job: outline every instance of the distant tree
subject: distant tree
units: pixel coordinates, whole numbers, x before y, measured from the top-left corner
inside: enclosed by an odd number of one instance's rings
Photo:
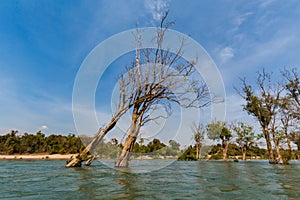
[[[192,126],[193,138],[195,142],[196,152],[196,159],[199,160],[201,153],[201,148],[203,144],[205,131],[205,127],[201,124],[192,123],[194,124]]]
[[[242,92],[238,91],[239,95],[247,102],[243,107],[249,114],[255,117],[260,124],[266,141],[267,147],[269,154],[269,163],[276,163],[272,146],[270,134],[270,129],[273,136],[275,142],[275,146],[278,154],[279,152],[280,154],[278,146],[276,146],[275,127],[275,119],[277,111],[279,104],[281,90],[278,87],[278,86],[271,83],[271,78],[269,73],[266,73],[264,70],[260,73],[258,73],[257,81],[258,89],[258,94],[256,94],[252,88],[252,86],[247,84],[245,79],[242,79]]]
[[[180,150],[179,147],[180,149],[180,144],[174,140],[169,140],[169,145],[172,150],[179,151]]]
[[[239,145],[242,151],[242,159],[245,160],[246,160],[246,155],[247,151],[254,143],[255,137],[253,129],[253,127],[245,124],[243,122],[239,122],[232,125],[232,129],[237,135],[236,141]]]
[[[292,140],[297,146],[298,151],[300,151],[300,131],[294,131],[290,133],[291,142]]]
[[[196,149],[190,145],[189,147],[188,145],[188,148],[184,150],[184,152],[179,156],[178,160],[185,161],[194,161],[198,160],[196,158]]]
[[[154,152],[159,150],[165,147],[166,147],[166,145],[160,141],[161,140],[154,138],[156,139],[154,139],[150,142],[148,143],[147,148],[147,152]]]
[[[287,135],[290,132],[289,136],[287,136],[287,140],[289,147],[290,151],[291,149],[289,142],[289,139],[297,145],[299,151],[300,149],[300,133],[299,129],[300,115],[300,78],[298,74],[297,68],[294,68],[290,70],[286,69],[282,72],[282,74],[285,80],[285,85],[284,85],[287,92],[287,96],[285,98],[285,102],[283,102],[281,106],[282,108],[282,120],[284,133]],[[288,131],[288,129],[292,126],[297,130],[292,130]]]
[[[292,109],[292,101],[288,96],[284,96],[286,97],[281,98],[279,106],[280,108],[279,112],[281,124],[281,130],[282,134],[286,140],[288,147],[289,152],[287,157],[286,160],[290,160],[292,156],[291,135],[290,137],[291,128],[293,128],[295,123],[294,116]]]
[[[293,108],[294,109],[290,110],[294,117],[300,120],[300,78],[299,76],[296,68],[289,70],[285,69],[282,73],[283,77],[284,77],[286,82],[285,85],[285,89],[287,90],[289,98],[292,100],[292,105],[291,105]]]
[[[207,125],[206,130],[207,128],[207,134],[209,139],[216,140],[221,140],[222,144],[223,160],[226,161],[227,159],[227,153],[228,147],[230,140],[232,137],[232,135],[229,129],[227,128],[225,123],[224,122],[216,121]]]

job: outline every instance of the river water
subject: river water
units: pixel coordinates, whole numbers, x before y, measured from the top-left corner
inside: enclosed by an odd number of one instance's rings
[[[44,160],[40,161],[14,161],[2,160],[0,163],[0,198],[3,199],[231,199],[300,199],[300,161],[294,161],[289,166],[269,165],[267,161],[225,162],[208,162],[204,161],[198,162],[185,162],[181,161],[171,162],[164,160],[142,160],[137,163],[133,162],[131,168],[126,171],[120,171],[109,167],[101,162],[95,162],[93,166],[89,167],[68,169],[64,168],[65,161],[48,161]],[[156,170],[145,173],[136,173],[134,165],[145,166],[155,166]],[[113,163],[113,161],[106,161],[106,163]]]

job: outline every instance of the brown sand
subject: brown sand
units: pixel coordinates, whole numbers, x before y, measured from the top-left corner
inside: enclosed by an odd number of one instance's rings
[[[55,160],[66,160],[70,158],[71,156],[75,156],[77,154],[54,154],[50,155],[46,154],[25,154],[23,155],[0,155],[0,160],[18,160],[22,159],[27,160],[40,160],[44,159]]]

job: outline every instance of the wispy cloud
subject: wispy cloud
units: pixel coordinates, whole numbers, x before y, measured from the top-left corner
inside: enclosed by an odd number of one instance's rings
[[[268,6],[274,2],[276,0],[264,0],[260,5],[261,8],[264,8]]]
[[[152,14],[153,20],[157,21],[160,20],[164,12],[168,10],[169,5],[169,1],[167,0],[154,0],[152,1],[145,1],[145,6],[148,11]]]
[[[242,14],[241,14],[237,16],[237,17],[232,20],[234,21],[232,21],[234,25],[238,27],[242,25],[247,18],[253,14],[252,12],[247,12]]]
[[[222,63],[224,63],[233,58],[234,56],[234,52],[233,48],[227,46],[227,47],[224,48],[219,51],[219,56]]]
[[[241,26],[245,23],[246,23],[247,19],[252,15],[253,15],[253,12],[244,12],[246,13],[242,13],[235,16],[233,18],[231,21],[231,23],[233,27],[229,32],[234,33],[238,32]]]

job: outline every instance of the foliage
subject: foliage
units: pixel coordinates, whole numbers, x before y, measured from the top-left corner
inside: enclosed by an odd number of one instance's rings
[[[242,151],[243,156],[243,160],[245,160],[247,151],[254,143],[255,136],[254,134],[253,127],[251,126],[249,126],[242,122],[238,122],[240,123],[234,124],[232,126],[232,130],[237,134],[236,141],[239,145]]]
[[[250,115],[254,116],[261,126],[264,137],[265,138],[268,151],[269,161],[271,163],[277,163],[278,161],[282,164],[291,158],[292,149],[291,142],[297,143],[297,140],[292,133],[299,129],[296,124],[299,124],[300,116],[300,102],[299,104],[300,86],[299,77],[296,69],[288,70],[285,69],[282,73],[284,80],[273,83],[271,78],[271,74],[264,71],[258,73],[257,79],[257,86],[259,87],[253,89],[252,86],[246,83],[245,78],[242,81],[242,92],[238,91],[240,95],[246,102],[243,107]],[[281,155],[280,145],[286,143],[288,144],[289,155]],[[276,150],[274,155],[273,147],[275,147]]]
[[[68,136],[56,135],[53,134],[47,137],[40,131],[35,134],[31,134],[25,133],[22,135],[17,135],[18,131],[12,131],[7,134],[0,137],[0,154],[23,154],[44,153],[55,154],[57,153],[62,154],[75,153],[79,153],[83,146],[79,137],[77,137],[73,134],[69,134]]]
[[[190,145],[180,156],[178,159],[179,160],[190,161],[194,161],[199,160],[196,157],[196,148],[195,146],[193,147]]]
[[[221,139],[223,141],[229,141],[232,136],[231,132],[230,131],[226,126],[224,122],[216,121],[217,122],[213,122],[207,125],[207,132],[208,138],[213,140],[217,140]]]
[[[219,138],[222,142],[222,146],[223,160],[226,160],[227,158],[227,153],[228,147],[230,140],[232,137],[230,130],[229,130],[224,122],[216,121],[217,122],[213,122],[207,125],[207,132],[208,138],[215,140],[219,140]]]
[[[291,141],[293,141],[297,146],[299,152],[300,148],[300,131],[295,131],[290,133],[290,137]]]
[[[242,147],[246,146],[247,148],[251,146],[253,144],[255,137],[253,129],[253,127],[245,124],[246,123],[240,122],[236,124],[234,124],[232,129],[234,130],[237,135],[236,142]]]

